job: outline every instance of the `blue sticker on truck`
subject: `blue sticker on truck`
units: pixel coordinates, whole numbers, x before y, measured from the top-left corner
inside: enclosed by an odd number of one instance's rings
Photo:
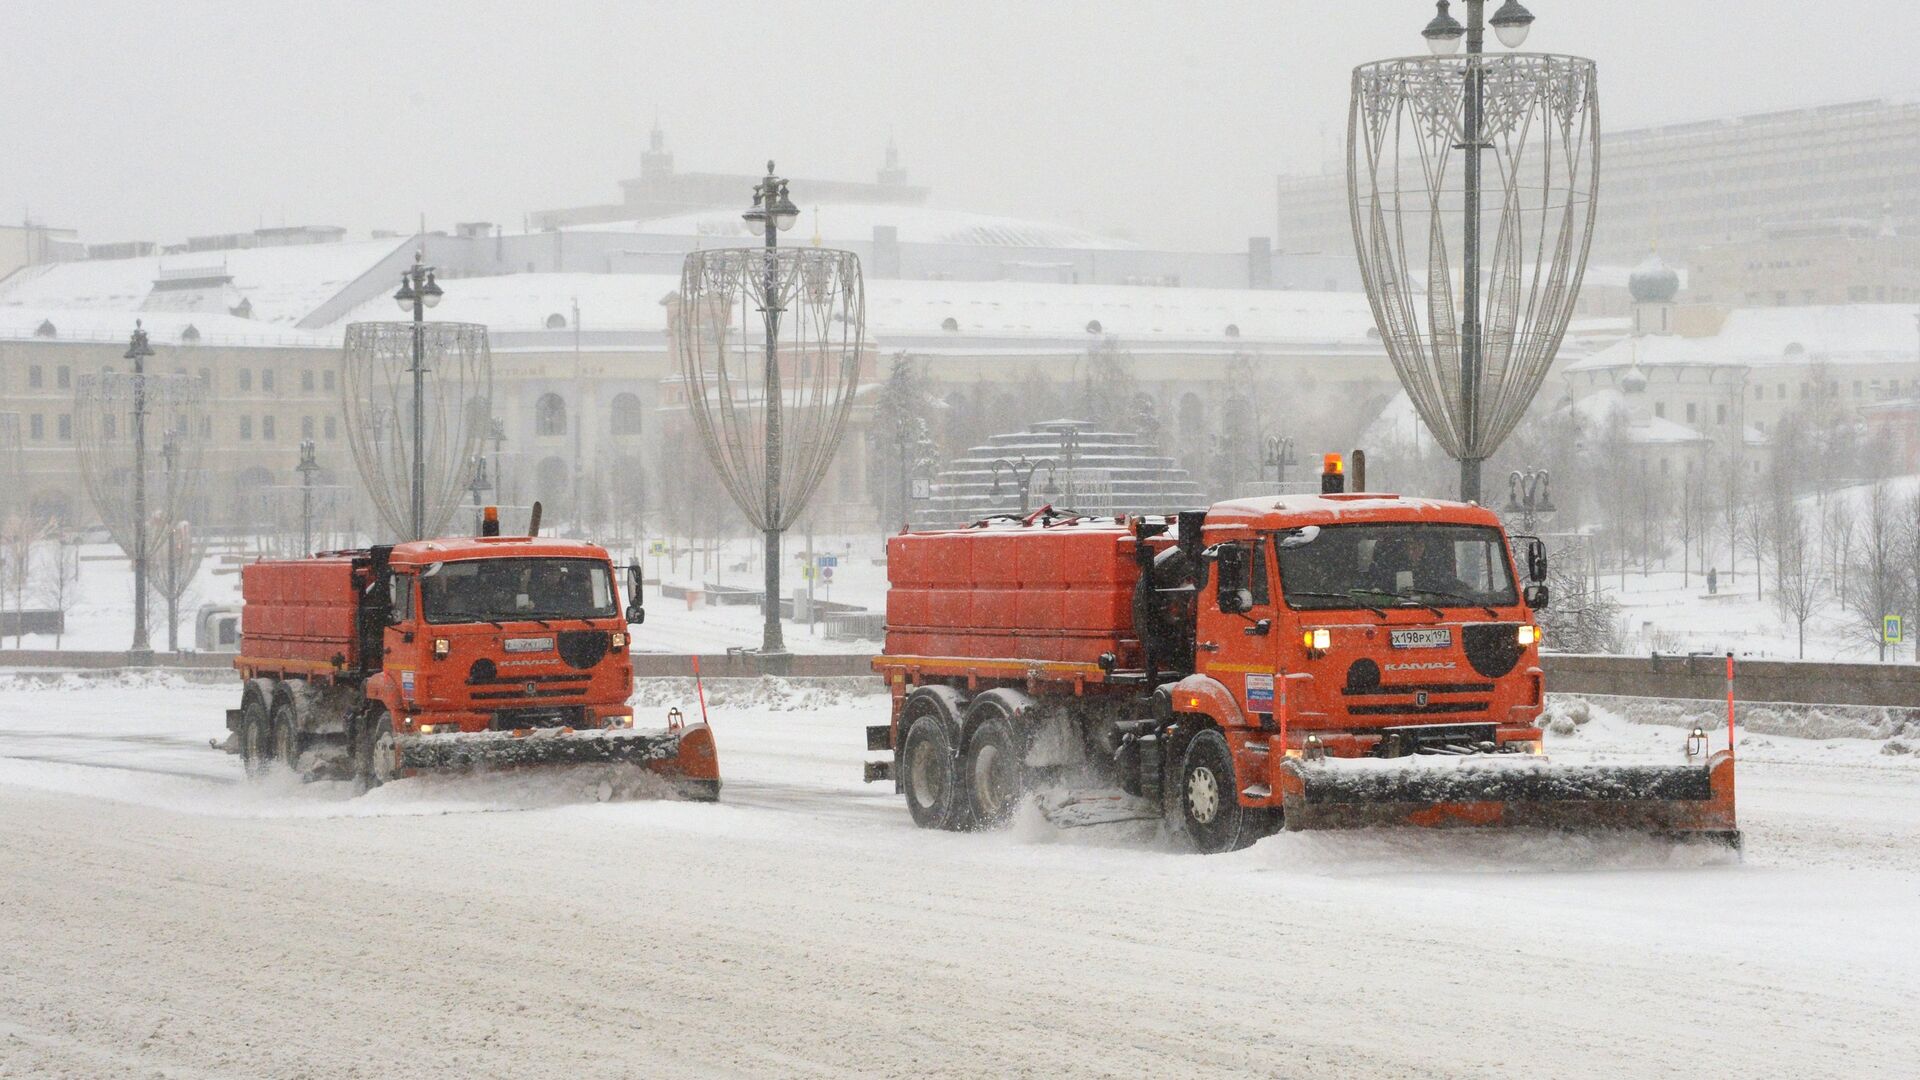
[[[400,672],[401,678],[401,687],[403,694],[410,695],[414,692],[415,674],[412,670],[404,670]]]
[[[1248,713],[1272,713],[1274,704],[1274,675],[1249,673],[1246,677],[1245,692]]]

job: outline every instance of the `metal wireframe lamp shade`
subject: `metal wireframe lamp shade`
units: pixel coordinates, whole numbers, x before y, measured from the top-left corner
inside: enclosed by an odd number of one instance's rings
[[[348,444],[369,500],[392,537],[410,538],[413,447],[413,322],[368,322],[348,325],[345,337],[342,386]],[[489,431],[492,411],[491,359],[486,326],[471,323],[429,322],[421,324],[424,377],[425,536],[442,536],[467,493],[472,461]]]
[[[864,290],[858,258],[850,252],[816,248],[728,249],[692,252],[684,259],[675,347],[694,424],[724,486],[751,523],[760,530],[784,530],[796,520],[823,479],[844,433],[860,380],[864,329]],[[778,348],[770,388],[765,351],[769,310]],[[769,484],[768,444],[771,439],[778,464]]]
[[[143,457],[148,524],[145,535],[146,558],[156,560],[166,548],[168,524],[182,521],[199,502],[205,480],[203,423],[208,403],[207,386],[194,376],[118,373],[81,376],[77,382],[73,434],[83,485],[110,537],[132,559],[135,555],[135,486],[133,480],[137,457]],[[133,418],[138,382],[144,378],[145,454],[136,455]],[[161,449],[170,442],[173,447],[171,482],[167,477],[168,461]]]
[[[1539,53],[1394,59],[1364,65],[1354,70],[1350,113],[1348,178],[1352,228],[1364,283],[1387,353],[1418,412],[1442,448],[1457,460],[1485,461],[1512,432],[1548,371],[1572,316],[1593,235],[1598,185],[1599,128],[1595,64],[1584,58]],[[1464,120],[1474,70],[1482,86],[1478,296],[1481,343],[1478,378],[1464,379],[1466,172]]]

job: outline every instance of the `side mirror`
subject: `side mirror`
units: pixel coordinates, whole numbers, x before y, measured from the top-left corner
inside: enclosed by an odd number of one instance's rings
[[[1525,587],[1523,594],[1527,605],[1534,610],[1543,610],[1549,607],[1550,597],[1550,588],[1544,584],[1531,584]]]
[[[642,591],[643,578],[641,568],[638,562],[634,561],[627,567],[628,602],[625,614],[625,621],[632,625],[644,624],[645,615]]]
[[[1217,569],[1217,598],[1218,610],[1226,614],[1240,614],[1252,609],[1249,572],[1249,549],[1243,545],[1228,543],[1212,548]]]
[[[1529,538],[1527,549],[1527,567],[1529,580],[1542,584],[1548,580],[1549,572],[1547,555],[1544,542],[1538,538]]]

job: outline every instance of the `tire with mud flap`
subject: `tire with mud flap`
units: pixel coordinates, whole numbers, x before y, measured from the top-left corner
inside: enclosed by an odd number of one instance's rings
[[[250,691],[243,698],[239,731],[242,761],[247,779],[257,781],[263,777],[272,761],[272,732],[270,716],[264,698]]]
[[[969,817],[966,798],[959,777],[957,745],[958,726],[937,703],[915,708],[921,703],[909,701],[908,714],[902,719],[907,731],[900,754],[902,789],[915,824],[922,828],[951,830],[965,828]]]
[[[972,828],[991,829],[1006,826],[1032,786],[1025,760],[1025,747],[1015,727],[1012,712],[1007,703],[990,694],[977,698],[968,711],[969,731],[960,761],[959,776]]]
[[[384,708],[374,707],[368,715],[362,717],[354,733],[353,764],[356,781],[363,792],[379,786],[391,778],[392,766],[390,753],[391,725],[390,716]]]
[[[299,761],[304,745],[304,737],[299,728],[295,706],[289,700],[282,700],[273,706],[270,715],[270,726],[272,734],[271,754],[273,760],[300,776]]]
[[[1264,815],[1249,811],[1238,801],[1238,788],[1231,751],[1223,733],[1210,727],[1195,734],[1186,747],[1174,795],[1178,803],[1178,814],[1185,840],[1193,851],[1204,854],[1227,852],[1247,847],[1263,835]]]

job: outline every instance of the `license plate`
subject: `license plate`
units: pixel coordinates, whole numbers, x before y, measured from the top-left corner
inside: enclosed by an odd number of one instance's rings
[[[511,653],[526,653],[552,651],[554,640],[550,637],[506,639],[504,643],[504,651]]]
[[[1427,648],[1446,647],[1451,645],[1452,639],[1450,628],[1394,630],[1390,632],[1390,644],[1396,648]]]

